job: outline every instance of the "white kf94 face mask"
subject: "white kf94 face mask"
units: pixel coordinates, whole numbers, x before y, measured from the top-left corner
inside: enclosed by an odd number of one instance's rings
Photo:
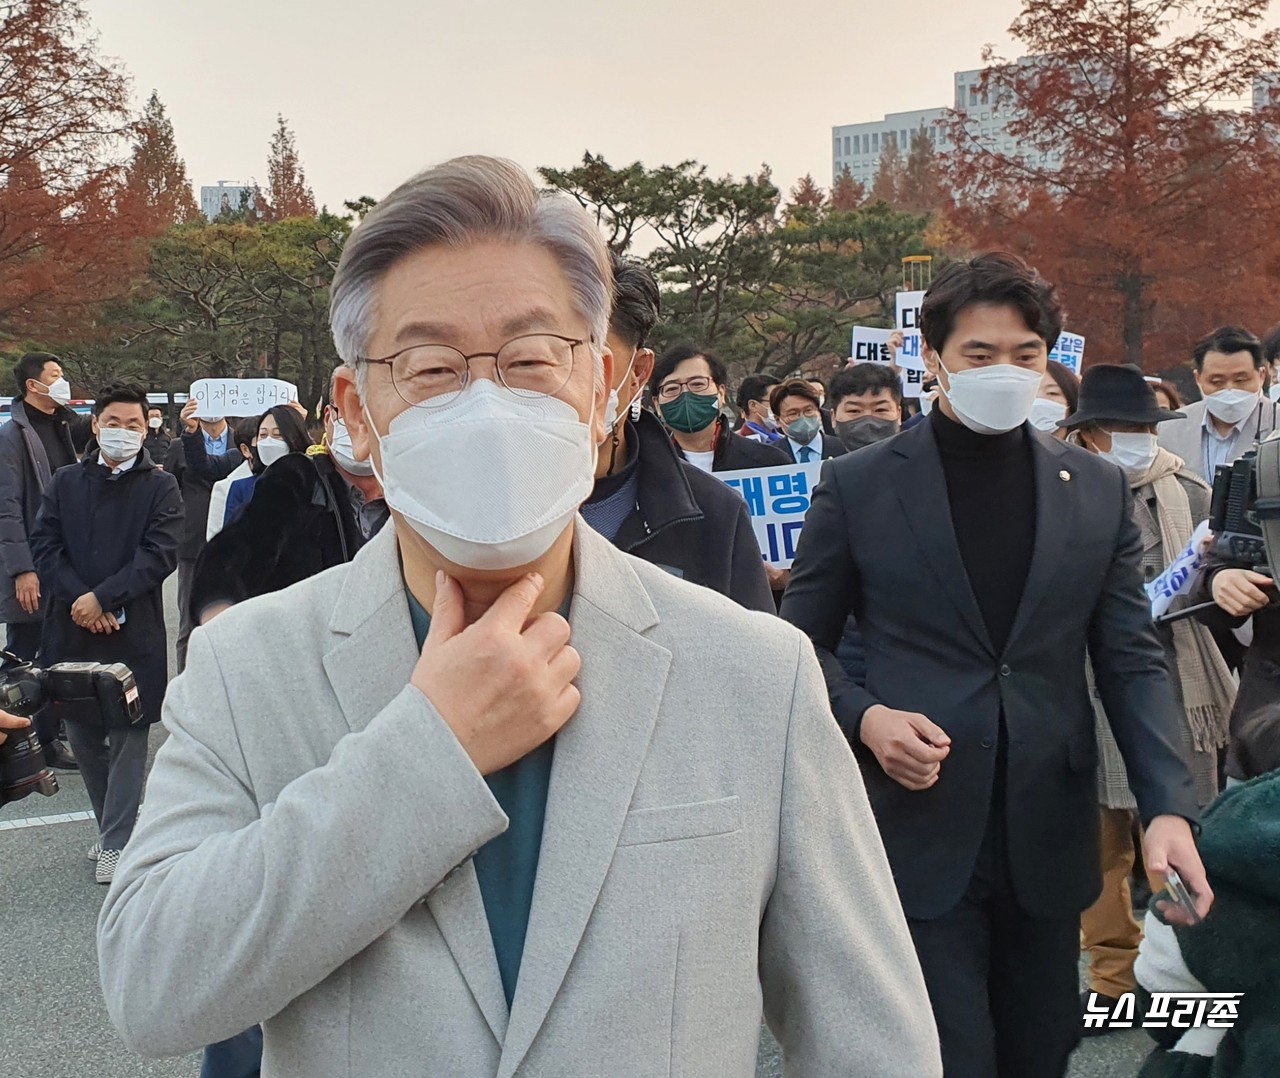
[[[939,380],[939,389],[950,401],[957,416],[964,425],[979,434],[990,435],[1003,434],[1024,424],[1031,415],[1043,376],[1041,372],[1005,364],[996,364],[952,373],[944,367],[950,385],[945,389]]]
[[[1030,414],[1030,421],[1036,429],[1046,433],[1055,433],[1058,429],[1058,423],[1067,418],[1067,406],[1060,402],[1043,398],[1036,398]]]
[[[1206,408],[1213,417],[1224,423],[1234,425],[1240,423],[1254,412],[1261,400],[1261,393],[1231,388],[1204,397]]]
[[[525,398],[490,380],[480,378],[440,407],[410,407],[393,419],[385,436],[378,436],[382,474],[378,475],[387,505],[404,517],[429,544],[452,563],[479,570],[506,570],[529,564],[542,556],[561,535],[593,488],[597,449],[591,427],[581,421],[575,408],[553,397]]]
[[[1154,463],[1158,448],[1157,435],[1145,433],[1111,433],[1112,448],[1108,452],[1099,452],[1101,456],[1122,468],[1129,476],[1138,476],[1146,473]]]
[[[334,421],[334,435],[329,447],[331,455],[341,468],[350,474],[359,477],[371,476],[373,471],[371,460],[357,460],[354,456],[354,449],[350,433],[343,419],[337,417]]]

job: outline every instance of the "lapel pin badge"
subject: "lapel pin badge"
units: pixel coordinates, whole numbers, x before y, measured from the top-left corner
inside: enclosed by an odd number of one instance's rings
[[[1059,478],[1064,482],[1070,483],[1071,479],[1071,473],[1064,469],[1059,472]]]

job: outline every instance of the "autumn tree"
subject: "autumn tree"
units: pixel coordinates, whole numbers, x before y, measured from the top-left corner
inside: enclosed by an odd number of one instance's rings
[[[911,136],[910,148],[898,182],[894,206],[906,212],[920,214],[935,213],[941,210],[946,202],[946,196],[940,178],[935,143],[927,128],[922,125]]]
[[[788,220],[798,217],[813,217],[820,213],[827,201],[825,193],[818,185],[811,174],[805,174],[790,191],[789,202],[783,209],[784,220]]]
[[[268,164],[268,189],[259,196],[262,200],[260,211],[266,220],[282,220],[293,217],[313,217],[317,214],[314,196],[306,181],[305,173],[296,148],[296,138],[283,116],[278,114],[276,130],[272,136]]]
[[[127,81],[117,65],[100,57],[86,13],[76,0],[11,0],[0,3],[0,331],[9,336],[63,330],[86,317],[95,304],[125,287],[136,265],[137,251],[126,220],[116,212],[121,175],[119,158],[130,129]]]
[[[882,137],[882,148],[870,195],[871,201],[881,201],[891,205],[897,204],[903,181],[904,167],[903,155],[898,145],[896,134],[890,133]]]
[[[133,152],[126,168],[122,201],[129,211],[143,215],[148,224],[155,224],[157,233],[172,224],[196,219],[200,212],[194,198],[184,162],[178,154],[173,127],[157,92],[153,90],[135,130]]]
[[[859,208],[866,200],[866,191],[864,186],[853,179],[851,171],[846,164],[837,177],[831,189],[829,199],[831,208],[841,212],[850,212]]]
[[[1275,237],[1280,218],[1279,162],[1272,137],[1280,114],[1270,106],[1254,112],[1222,112],[1222,101],[1247,97],[1254,75],[1277,68],[1280,30],[1262,28],[1269,0],[1026,0],[1010,32],[1030,56],[1013,64],[989,54],[981,88],[995,111],[1005,117],[1013,151],[982,131],[972,115],[956,114],[946,168],[956,187],[957,221],[978,244],[1008,247],[1023,253],[1063,289],[1074,327],[1097,342],[1094,355],[1166,367],[1170,356],[1186,356],[1189,342],[1219,321],[1255,321],[1261,303],[1273,304],[1280,280]]]

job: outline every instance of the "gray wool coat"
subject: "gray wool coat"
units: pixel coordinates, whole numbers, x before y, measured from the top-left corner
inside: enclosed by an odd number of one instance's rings
[[[577,518],[571,641],[582,657],[580,710],[558,734],[528,934],[513,1004],[508,1012],[471,854],[507,827],[507,819],[446,723],[409,680],[417,657],[393,527],[385,528],[354,560],[291,588],[240,604],[192,635],[186,671],[170,688],[163,717],[170,734],[154,765],[137,829],[121,860],[99,921],[99,962],[108,1009],[128,1046],[148,1056],[184,1053],[263,1022],[265,1078],[377,1075],[752,1078],[762,1012],[783,1045],[788,1076],[940,1076],[939,1047],[922,976],[859,772],[829,709],[824,681],[809,641],[790,626],[619,552]]]

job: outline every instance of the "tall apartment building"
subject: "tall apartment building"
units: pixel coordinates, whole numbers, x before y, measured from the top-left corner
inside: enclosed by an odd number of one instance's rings
[[[241,200],[246,192],[251,192],[251,188],[241,184],[218,181],[217,186],[201,186],[200,191],[200,208],[206,219],[213,220],[225,211],[236,212],[241,208]]]
[[[870,187],[878,170],[881,153],[892,143],[896,143],[905,157],[915,132],[923,127],[939,152],[951,148],[947,127],[950,110],[942,107],[889,114],[879,121],[833,127],[833,182],[847,167],[855,181]],[[980,139],[1009,154],[1017,154],[1021,148],[1008,130],[1012,112],[997,108],[980,88],[982,69],[955,73],[953,110],[968,114]],[[1280,106],[1280,72],[1262,73],[1254,79],[1253,106],[1256,111],[1269,106]],[[1050,167],[1060,155],[1026,151],[1031,163]],[[1018,64],[1035,63],[1034,58],[1022,58]]]

